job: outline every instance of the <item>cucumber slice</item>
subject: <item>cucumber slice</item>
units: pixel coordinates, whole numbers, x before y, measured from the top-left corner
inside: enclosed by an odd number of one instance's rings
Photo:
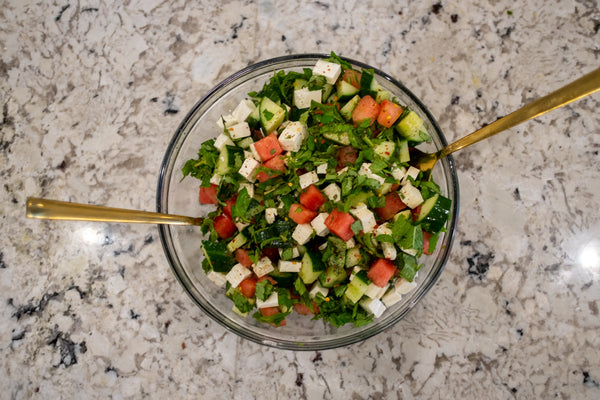
[[[293,85],[294,90],[298,90],[301,89],[306,86],[307,82],[307,80],[303,79],[295,79]]]
[[[299,276],[305,284],[310,284],[317,280],[321,274],[325,271],[325,265],[321,259],[320,254],[313,251],[307,249],[302,259],[302,265],[299,273],[298,274]]]
[[[350,268],[360,264],[363,260],[363,257],[358,247],[354,247],[354,248],[349,249],[346,254],[346,268]]]
[[[237,142],[237,146],[244,149],[250,148],[248,147],[255,141],[250,137],[245,137]]]
[[[292,286],[296,278],[297,274],[290,272],[284,272],[278,271],[280,270],[276,268],[275,270],[270,273],[269,272],[269,276],[275,280],[280,287],[288,287]]]
[[[340,110],[340,114],[347,120],[350,120],[352,116],[352,113],[354,109],[360,100],[360,95],[356,95],[350,99]]]
[[[350,144],[350,140],[348,134],[345,132],[324,132],[323,135],[326,139],[333,141],[339,144],[345,145],[349,145]]]
[[[374,146],[373,151],[374,149],[375,155],[376,154],[383,158],[387,160],[391,158],[394,153],[395,147],[395,143],[390,141],[384,141]]]
[[[358,272],[347,286],[347,288],[345,292],[345,296],[353,303],[357,303],[367,290],[370,281],[366,275],[366,271],[362,270]]]
[[[398,149],[399,153],[399,161],[402,163],[408,163],[410,160],[410,156],[408,142],[407,140],[400,140],[397,144]]]
[[[389,100],[391,97],[391,92],[388,91],[383,88],[377,81],[373,76],[370,87],[371,91],[375,93],[375,99],[377,103],[379,103],[384,100]]]
[[[344,102],[352,98],[359,93],[359,89],[347,82],[342,80],[341,80],[336,83],[336,93],[338,101]]]
[[[202,249],[205,256],[211,266],[213,271],[225,273],[229,272],[235,263],[235,260],[231,257],[226,245],[225,242],[219,241],[220,242],[206,241],[202,241]]]
[[[233,170],[240,168],[243,162],[244,157],[242,148],[235,146],[225,145],[221,150],[217,162],[215,166],[215,172],[219,175],[223,176]]]
[[[415,112],[411,110],[407,114],[404,118],[399,121],[395,126],[398,133],[408,140],[415,143],[424,141],[429,140],[429,135],[425,131],[423,124],[423,120]]]
[[[343,266],[339,266],[329,265],[324,273],[320,274],[318,278],[321,285],[325,288],[330,288],[340,283],[344,282],[347,278],[347,274],[345,269]]]
[[[333,85],[328,83],[327,83],[323,85],[322,92],[322,101],[325,102],[327,101],[330,96],[333,92]]]
[[[261,127],[260,116],[260,109],[259,107],[255,107],[252,112],[248,117],[247,121],[250,127],[254,129],[258,129]]]
[[[451,206],[451,200],[443,196],[437,194],[424,201],[421,207],[417,221],[425,231],[435,234],[441,230],[448,218]]]
[[[247,239],[245,235],[241,232],[240,231],[227,245],[227,249],[232,253],[247,242]]]
[[[260,106],[260,118],[261,124],[266,132],[268,134],[272,132],[278,128],[283,122],[286,114],[286,110],[273,101],[267,97],[263,97],[261,101]]]

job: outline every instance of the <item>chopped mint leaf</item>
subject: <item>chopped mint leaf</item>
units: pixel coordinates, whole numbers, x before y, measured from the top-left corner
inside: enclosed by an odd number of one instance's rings
[[[272,293],[274,289],[274,287],[268,279],[266,279],[256,283],[256,287],[255,294],[256,298],[262,301],[266,301],[266,300]]]

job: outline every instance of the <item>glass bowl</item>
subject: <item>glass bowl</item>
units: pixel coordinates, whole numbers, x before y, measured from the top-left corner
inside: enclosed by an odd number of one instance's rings
[[[293,313],[286,318],[287,326],[275,327],[257,321],[250,316],[242,317],[231,310],[233,303],[224,295],[224,291],[207,278],[201,266],[203,256],[201,248],[202,235],[199,227],[159,225],[159,235],[168,261],[176,277],[195,303],[208,315],[227,329],[246,339],[265,345],[283,349],[302,350],[322,350],[348,345],[367,339],[392,326],[404,317],[433,286],[440,275],[448,258],[455,230],[459,200],[458,179],[452,158],[447,157],[437,164],[433,172],[433,178],[440,185],[442,194],[452,200],[452,207],[449,219],[445,227],[446,232],[440,236],[435,254],[420,258],[423,265],[416,279],[418,286],[392,307],[388,308],[382,316],[366,326],[354,327],[351,323],[338,328],[319,320],[313,320],[308,316]],[[329,57],[322,54],[304,54],[279,57],[254,64],[230,76],[214,88],[191,109],[175,133],[167,149],[161,167],[157,190],[157,208],[159,212],[195,216],[203,216],[213,207],[200,205],[197,197],[199,181],[190,177],[182,180],[181,168],[188,159],[195,158],[202,142],[210,138],[214,138],[221,132],[215,123],[220,115],[229,113],[249,92],[260,89],[275,71],[283,70],[287,71],[313,67],[317,60]],[[363,63],[346,59],[358,69],[373,69],[379,83],[399,100],[419,114],[433,140],[418,147],[425,151],[435,151],[446,145],[446,141],[437,123],[423,103],[401,83],[385,73]]]

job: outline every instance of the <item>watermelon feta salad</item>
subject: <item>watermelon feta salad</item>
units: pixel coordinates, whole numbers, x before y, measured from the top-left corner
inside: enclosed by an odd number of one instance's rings
[[[372,70],[359,70],[333,53],[328,59],[318,60],[314,68],[301,71],[277,71],[259,91],[249,93],[232,112],[222,115],[216,123],[217,138],[204,142],[198,152],[198,158],[189,160],[182,170],[184,177],[190,175],[200,180],[199,202],[215,206],[202,223],[203,268],[209,279],[223,288],[235,312],[275,326],[285,325],[287,316],[294,311],[339,326],[349,323],[359,326],[367,324],[415,288],[420,256],[432,254],[449,215],[451,201],[440,193],[439,186],[410,164],[410,148],[430,138],[418,114],[401,104],[378,83]]]

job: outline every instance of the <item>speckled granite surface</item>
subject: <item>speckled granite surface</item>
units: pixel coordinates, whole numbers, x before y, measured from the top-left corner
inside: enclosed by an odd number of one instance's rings
[[[154,209],[156,180],[164,149],[187,110],[214,84],[247,64],[283,54],[334,51],[347,57],[363,60],[399,78],[426,103],[451,141],[600,65],[600,11],[597,1],[403,1],[391,6],[385,1],[250,2],[136,1],[105,3],[94,1],[5,1],[0,9],[0,177],[1,240],[0,249],[0,398],[182,398],[431,399],[532,398],[600,399],[600,221],[599,96],[595,95],[456,154],[461,186],[461,213],[452,257],[433,291],[402,321],[385,333],[354,346],[319,352],[289,352],[263,347],[230,334],[195,307],[171,274],[158,239],[156,227],[36,221],[24,219],[27,195],[139,209]]]

